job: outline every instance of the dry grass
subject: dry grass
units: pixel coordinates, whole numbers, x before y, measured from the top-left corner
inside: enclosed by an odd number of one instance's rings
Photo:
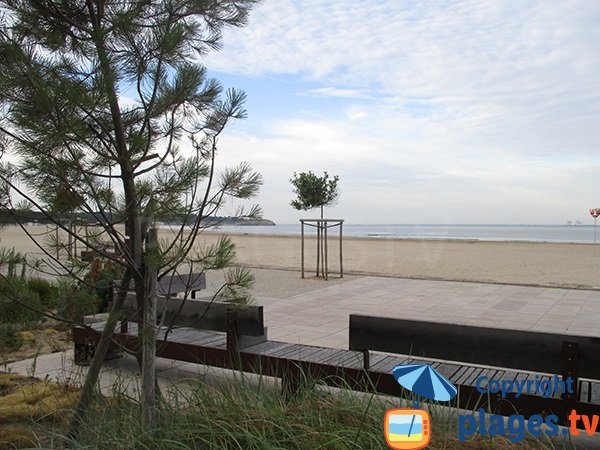
[[[71,409],[76,403],[78,396],[77,390],[54,383],[14,374],[0,373],[0,449],[7,449],[37,446],[45,440],[43,436],[48,436],[57,424],[63,423],[68,415],[64,413]]]
[[[21,331],[17,333],[23,343],[18,350],[4,352],[0,353],[0,364],[7,364],[45,354],[53,353],[69,349],[72,345],[69,330],[63,330],[52,328],[40,328]]]

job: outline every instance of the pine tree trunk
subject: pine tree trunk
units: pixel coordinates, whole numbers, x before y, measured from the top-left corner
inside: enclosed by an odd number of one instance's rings
[[[121,312],[127,292],[127,288],[131,279],[130,270],[127,269],[123,278],[117,297],[114,302],[93,357],[80,394],[79,400],[72,417],[67,434],[68,437],[74,438],[77,434],[87,411],[93,399],[96,385],[102,365],[110,347],[117,322],[121,319]]]
[[[156,369],[155,365],[156,343],[156,295],[157,273],[153,264],[146,263],[146,278],[147,284],[146,288],[147,296],[145,300],[144,315],[144,321],[142,331],[140,335],[141,339],[142,367],[141,365],[142,381],[142,412],[145,425],[149,428],[154,427],[156,420]],[[146,247],[146,251],[155,256],[153,251],[157,245],[158,234],[156,228],[153,228],[148,231],[148,239]]]
[[[92,22],[94,43],[97,50],[100,70],[103,76],[104,86],[110,108],[112,121],[114,128],[115,145],[117,153],[120,159],[119,163],[121,170],[126,209],[126,221],[130,231],[128,248],[126,257],[130,262],[127,266],[121,287],[110,314],[97,347],[82,389],[79,400],[69,427],[68,436],[73,437],[77,434],[93,398],[94,391],[105,357],[110,346],[115,327],[120,317],[129,281],[133,278],[138,296],[143,293],[143,274],[141,268],[141,254],[142,242],[140,232],[134,172],[134,168],[128,153],[128,146],[118,99],[114,74],[105,47],[103,31],[101,27],[102,18],[100,10],[94,11],[94,2],[88,1],[86,3]]]

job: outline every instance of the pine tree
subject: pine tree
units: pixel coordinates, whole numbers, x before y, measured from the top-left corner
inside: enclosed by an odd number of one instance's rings
[[[0,0],[3,11],[0,21],[0,65],[1,205],[18,220],[27,220],[27,211],[41,212],[67,236],[123,266],[123,280],[86,379],[71,431],[75,431],[92,399],[93,390],[125,297],[125,289],[133,279],[139,309],[154,299],[148,298],[144,273],[149,267],[161,277],[175,272],[183,263],[200,265],[204,269],[228,266],[233,255],[231,242],[224,238],[213,248],[199,252],[194,245],[204,217],[214,215],[228,197],[247,199],[255,196],[262,180],[246,163],[218,172],[215,166],[219,138],[229,121],[245,118],[244,93],[231,88],[224,92],[220,82],[208,77],[206,69],[199,61],[207,52],[220,49],[223,28],[244,26],[255,0],[152,0],[120,2],[110,1]],[[159,220],[177,220],[189,227],[189,234],[182,224],[174,237],[154,250],[144,247],[145,230]],[[104,252],[99,243],[99,234],[84,235],[68,224],[75,213],[89,213],[98,219],[102,238],[110,240],[117,254]],[[86,264],[73,257],[58,258],[40,242],[46,257],[42,263],[77,277]],[[152,426],[154,405],[146,405],[145,420]],[[68,246],[59,239],[52,243],[59,254]],[[248,283],[248,274],[240,272],[239,283]],[[260,209],[254,206],[246,215],[259,215]],[[153,331],[153,324],[143,324],[140,328]]]

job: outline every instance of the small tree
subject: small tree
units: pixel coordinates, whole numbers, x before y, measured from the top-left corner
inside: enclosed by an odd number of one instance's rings
[[[339,176],[335,175],[331,180],[326,170],[321,178],[310,171],[306,172],[296,173],[290,181],[294,188],[294,192],[298,197],[291,201],[291,206],[298,210],[308,210],[319,207],[320,209],[320,218],[323,219],[323,207],[335,204],[339,197],[339,192],[337,184],[339,180]],[[320,268],[323,276],[325,277],[325,246],[326,246],[324,229],[326,225],[321,222],[317,222],[317,249],[316,274],[319,275]],[[323,260],[323,264],[319,263]]]
[[[222,268],[230,264],[234,255],[232,242],[225,237],[209,248],[197,249],[196,239],[205,226],[204,218],[214,216],[228,198],[250,199],[256,194],[263,180],[247,163],[217,172],[216,163],[220,135],[232,120],[245,118],[245,93],[230,88],[224,92],[219,82],[209,77],[199,58],[211,50],[220,48],[223,28],[243,26],[256,0],[133,0],[129,2],[0,0],[0,171],[0,205],[22,229],[33,213],[38,213],[69,237],[119,266],[124,274],[87,376],[71,425],[70,436],[76,433],[91,402],[103,359],[110,345],[130,281],[134,286],[140,313],[155,307],[155,295],[147,282],[149,270],[160,278],[175,274],[183,265],[188,271]],[[30,235],[44,256],[39,262],[59,274],[81,279],[81,271],[90,265],[73,257],[64,245],[57,232],[53,254],[37,237]],[[146,246],[146,230],[160,221],[178,220],[173,236]],[[84,235],[68,225],[72,219],[84,215],[94,218],[100,231]],[[156,322],[143,320],[139,327],[141,347],[154,345]],[[149,426],[154,422],[155,410],[153,395],[144,396],[144,416]],[[240,271],[231,286],[249,281],[248,275]],[[99,239],[110,242],[115,252],[104,252]],[[153,370],[142,370],[144,381],[152,379]],[[246,215],[257,215],[261,211],[254,207]],[[150,380],[141,390],[154,388]],[[148,352],[148,359],[154,359],[153,351]]]
[[[308,210],[319,207],[321,214],[321,220],[323,217],[323,207],[335,204],[339,197],[339,193],[337,184],[340,177],[336,175],[331,179],[326,171],[323,176],[319,177],[310,171],[308,172],[294,173],[294,177],[290,181],[294,188],[294,192],[298,197],[291,202],[291,206],[298,210]]]

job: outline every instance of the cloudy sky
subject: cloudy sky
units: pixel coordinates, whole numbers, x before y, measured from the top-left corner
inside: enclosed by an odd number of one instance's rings
[[[223,50],[204,60],[213,75],[229,86],[246,90],[248,119],[232,126],[221,140],[222,163],[231,164],[246,159],[266,180],[259,199],[265,217],[280,223],[296,223],[298,218],[316,216],[318,211],[298,212],[291,208],[292,190],[289,180],[295,172],[308,170],[340,175],[340,203],[326,212],[329,217],[343,217],[350,223],[448,223],[563,224],[572,219],[593,223],[587,209],[600,206],[600,1],[503,1],[304,0],[266,0],[252,11],[248,27],[226,31]]]

